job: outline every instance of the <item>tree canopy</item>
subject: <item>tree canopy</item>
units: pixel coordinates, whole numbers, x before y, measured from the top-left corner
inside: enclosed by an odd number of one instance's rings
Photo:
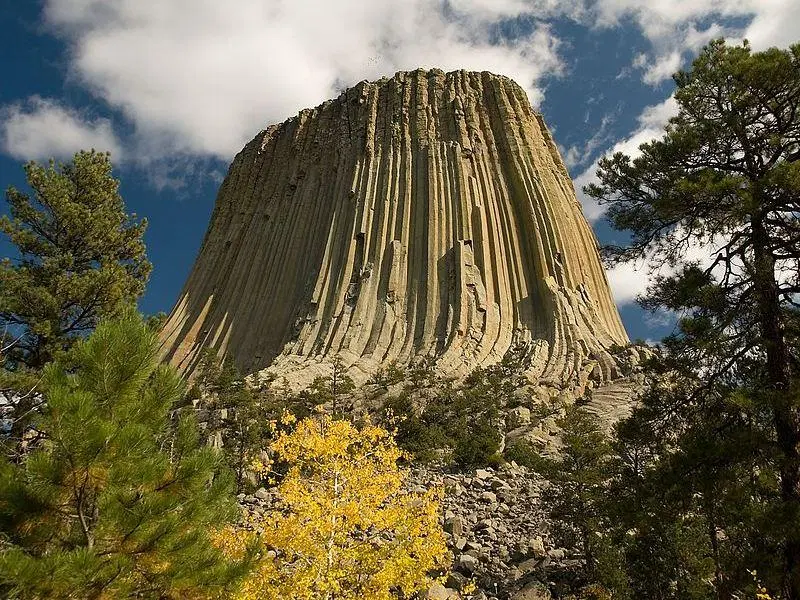
[[[103,321],[89,338],[77,344],[69,368],[59,360],[44,369],[45,406],[35,425],[47,434],[46,442],[27,454],[19,464],[0,459],[0,589],[7,598],[106,598],[110,597],[181,598],[216,597],[234,582],[246,565],[247,556],[240,562],[226,560],[210,542],[210,530],[223,526],[237,516],[231,473],[224,467],[220,453],[200,444],[196,423],[186,416],[173,425],[169,413],[183,395],[183,384],[173,368],[158,365],[156,336],[134,311],[126,311],[119,319]]]
[[[82,335],[96,326],[99,319],[115,313],[120,307],[133,301],[143,292],[151,267],[146,257],[142,238],[147,222],[125,213],[118,180],[113,177],[110,155],[93,151],[80,151],[66,164],[51,162],[47,167],[31,161],[24,167],[28,183],[33,193],[29,194],[12,187],[5,192],[11,215],[0,217],[0,230],[19,251],[19,257],[14,260],[7,258],[0,265],[0,325],[10,346],[4,354],[5,363],[18,363],[35,368],[43,366]]]
[[[231,528],[219,535],[218,542],[231,556],[239,556],[252,537],[263,550],[259,565],[246,582],[239,596],[242,600],[291,597],[300,600],[392,600],[399,591],[404,598],[425,590],[431,583],[429,573],[445,568],[446,548],[444,534],[438,521],[439,507],[435,490],[415,494],[402,488],[408,474],[396,464],[402,455],[389,432],[375,425],[357,428],[349,422],[323,417],[300,420],[294,431],[284,433],[271,445],[277,459],[289,468],[277,489],[277,502],[261,516],[255,514],[246,528]]]
[[[682,514],[704,515],[709,534],[709,549],[717,563],[717,597],[729,597],[744,575],[743,557],[783,556],[782,575],[769,584],[794,600],[800,597],[800,402],[798,341],[800,272],[800,45],[754,53],[747,43],[731,47],[721,40],[708,44],[689,70],[675,74],[678,114],[670,120],[662,138],[642,145],[636,158],[620,153],[599,162],[598,183],[587,187],[586,192],[606,205],[612,227],[632,233],[629,244],[604,249],[611,262],[647,259],[673,267],[670,273],[661,273],[640,301],[645,307],[672,310],[679,315],[678,329],[664,341],[662,357],[650,364],[650,386],[636,415],[637,424],[627,426],[627,444],[659,445],[658,459],[644,465],[644,472],[658,472],[661,483],[673,481],[672,491],[684,489]],[[708,254],[708,261],[687,261],[699,249]],[[720,531],[742,534],[739,547],[731,536],[721,539]],[[759,538],[758,527],[770,522],[776,520]],[[649,491],[665,494],[663,485]]]
[[[143,238],[146,222],[126,213],[108,154],[81,150],[71,162],[64,164],[51,161],[47,166],[30,161],[24,168],[31,194],[11,187],[5,192],[10,214],[0,216],[0,231],[16,249],[15,255],[0,261],[0,391],[5,397],[4,416],[11,426],[9,452],[17,453],[40,400],[40,371],[48,363],[62,356],[75,342],[88,334],[102,318],[117,314],[123,307],[134,304],[143,291],[152,266],[146,258]]]

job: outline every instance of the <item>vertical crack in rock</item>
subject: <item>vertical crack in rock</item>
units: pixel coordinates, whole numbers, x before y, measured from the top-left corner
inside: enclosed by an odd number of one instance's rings
[[[328,372],[331,359],[339,355],[357,380],[363,380],[388,360],[407,364],[422,356],[433,356],[441,373],[457,376],[500,360],[511,347],[525,347],[532,380],[565,388],[579,388],[590,375],[600,384],[616,377],[616,366],[608,349],[628,342],[602,268],[595,239],[577,201],[570,178],[541,116],[533,111],[523,90],[510,79],[484,72],[417,70],[372,83],[362,82],[334,99],[263,131],[236,156],[219,191],[211,222],[195,265],[161,335],[164,357],[188,374],[193,371],[204,346],[231,357],[246,373],[267,369],[299,387]]]

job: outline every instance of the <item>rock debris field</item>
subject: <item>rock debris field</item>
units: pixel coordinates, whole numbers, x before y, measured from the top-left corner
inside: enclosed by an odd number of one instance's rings
[[[452,570],[444,585],[436,584],[428,591],[427,598],[435,600],[453,600],[459,598],[510,600],[536,600],[550,598],[550,592],[543,582],[551,579],[553,573],[568,573],[579,568],[581,560],[574,550],[560,547],[550,537],[545,507],[541,504],[541,494],[547,483],[525,467],[508,462],[497,469],[484,468],[466,473],[448,472],[436,467],[415,467],[408,482],[410,491],[423,491],[434,485],[446,491],[441,506],[441,520],[453,558]],[[240,494],[239,499],[246,511],[262,513],[279,502],[274,492],[261,488],[251,495]],[[459,592],[474,581],[476,591],[463,595]]]

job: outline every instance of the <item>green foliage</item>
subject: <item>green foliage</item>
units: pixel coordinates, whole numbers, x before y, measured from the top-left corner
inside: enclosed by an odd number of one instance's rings
[[[501,435],[496,424],[485,418],[481,418],[468,428],[468,434],[456,437],[453,453],[453,459],[459,466],[468,468],[486,465],[497,466],[503,461],[498,453],[501,439]]]
[[[222,434],[224,454],[229,465],[235,474],[237,491],[241,493],[247,486],[249,473],[253,473],[252,464],[259,459],[260,452],[270,443],[274,429],[271,424],[278,418],[285,407],[278,405],[271,396],[260,393],[250,387],[230,360],[220,361],[213,349],[207,349],[202,357],[198,368],[197,387],[190,390],[192,396],[205,400],[202,404],[204,408],[215,410],[224,416],[219,428]]]
[[[76,344],[69,368],[60,360],[44,369],[45,406],[35,425],[47,434],[47,442],[23,458],[21,463],[0,462],[0,529],[3,541],[0,551],[0,589],[7,598],[96,598],[119,597],[160,598],[213,597],[227,589],[248,563],[227,562],[210,543],[209,531],[230,521],[237,513],[232,493],[232,478],[218,453],[200,444],[195,421],[182,417],[173,428],[168,413],[183,394],[183,386],[174,369],[158,365],[156,336],[131,309],[114,320],[103,321],[89,338]]]
[[[539,468],[539,462],[540,456],[533,444],[526,440],[519,440],[514,443],[507,446],[503,453],[505,460],[509,462],[513,461],[522,466],[533,469]]]
[[[521,367],[516,354],[511,354],[498,365],[474,370],[461,385],[454,387],[449,383],[436,380],[424,363],[411,371],[416,374],[403,393],[386,401],[384,408],[388,415],[396,420],[398,444],[421,461],[430,461],[441,455],[441,450],[450,450],[453,461],[461,467],[496,465],[503,460],[498,452],[502,436],[503,419],[501,409],[519,404],[515,392],[519,386],[518,379]],[[414,381],[420,384],[436,385],[421,397]]]
[[[418,389],[421,387],[436,385],[438,379],[435,369],[435,361],[433,358],[425,357],[411,366],[408,371],[407,376],[409,382],[408,385],[411,389]]]
[[[396,429],[396,439],[399,446],[404,450],[410,453],[418,462],[432,462],[438,455],[438,450],[449,447],[452,443],[447,432],[445,425],[434,421],[426,415],[420,415],[409,394],[405,393],[399,396],[391,398],[384,404],[384,410],[388,421],[394,421]]]
[[[556,459],[535,455],[531,457],[532,466],[551,483],[543,498],[544,504],[550,507],[550,516],[557,524],[556,530],[565,546],[577,546],[583,551],[587,578],[589,582],[597,580],[604,585],[612,584],[620,596],[626,584],[624,578],[619,576],[619,569],[608,568],[618,557],[604,536],[607,525],[604,521],[604,504],[608,496],[608,486],[613,474],[612,449],[607,437],[602,431],[594,416],[581,407],[572,405],[556,422],[561,431],[563,446],[560,457]],[[601,576],[610,581],[602,581]]]
[[[319,376],[314,379],[308,389],[302,391],[297,399],[310,408],[325,404],[329,404],[333,415],[340,416],[344,408],[341,404],[344,397],[352,393],[355,389],[355,385],[351,377],[347,374],[347,370],[341,358],[336,356],[331,364],[331,376]]]
[[[168,317],[167,313],[161,311],[155,314],[147,316],[145,320],[147,325],[152,331],[156,332],[160,332],[165,324]]]
[[[406,371],[398,365],[396,361],[393,361],[388,364],[386,368],[380,367],[371,377],[368,381],[368,384],[379,385],[386,387],[403,382],[406,378]]]
[[[752,569],[772,596],[800,599],[800,349],[797,295],[800,283],[800,45],[754,53],[747,44],[732,47],[715,40],[704,49],[688,71],[676,74],[678,111],[661,138],[643,145],[636,159],[619,153],[600,162],[599,183],[585,190],[607,206],[611,226],[631,233],[630,244],[604,249],[612,262],[650,258],[654,264],[671,266],[671,274],[661,274],[640,302],[648,309],[673,311],[681,316],[676,332],[664,340],[662,353],[646,364],[647,390],[633,416],[620,426],[616,448],[619,470],[614,484],[619,506],[612,514],[636,598],[732,598],[754,593]],[[688,262],[686,256],[699,245],[708,249],[711,265]]]
[[[151,267],[146,258],[143,240],[146,222],[125,213],[122,199],[118,192],[119,183],[113,176],[108,154],[84,151],[76,153],[71,163],[42,165],[32,161],[24,167],[31,195],[11,187],[6,193],[10,216],[0,216],[0,230],[17,250],[17,256],[0,260],[0,393],[4,394],[11,410],[6,416],[12,423],[10,451],[15,452],[39,403],[39,394],[29,392],[39,385],[42,367],[65,353],[75,342],[93,329],[101,318],[117,314],[124,307],[134,303],[144,289]]]
[[[75,154],[72,163],[43,166],[33,161],[24,166],[28,184],[34,193],[30,195],[11,187],[6,194],[11,216],[0,217],[0,230],[19,251],[19,260],[5,259],[0,265],[0,327],[15,338],[15,344],[3,355],[8,364],[39,368],[57,356],[83,334],[94,328],[101,317],[115,314],[120,308],[133,302],[143,292],[151,267],[146,258],[142,237],[147,223],[126,214],[108,154],[82,151]]]
[[[620,500],[610,508],[624,541],[632,584],[640,595],[668,598],[702,598],[731,597],[752,587],[751,569],[755,569],[773,584],[782,578],[781,540],[788,525],[785,521],[778,529],[781,502],[774,447],[765,436],[770,426],[763,412],[749,410],[739,391],[734,397],[717,388],[719,396],[706,394],[707,407],[686,407],[692,412],[676,413],[655,425],[655,415],[661,415],[665,405],[681,406],[690,382],[686,379],[681,384],[652,387],[642,399],[642,406],[618,428],[616,445],[619,473],[611,493]]]

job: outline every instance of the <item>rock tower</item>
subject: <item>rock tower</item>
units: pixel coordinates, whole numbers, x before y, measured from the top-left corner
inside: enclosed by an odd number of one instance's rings
[[[204,346],[232,357],[245,373],[268,369],[298,387],[329,371],[331,361],[338,355],[358,383],[392,360],[404,365],[429,356],[442,374],[463,375],[475,367],[497,362],[513,347],[524,353],[531,381],[563,388],[581,387],[590,378],[600,385],[616,377],[616,364],[608,349],[629,342],[610,293],[593,234],[582,214],[571,181],[541,115],[532,109],[524,91],[510,79],[484,72],[417,70],[374,82],[362,82],[334,99],[262,131],[236,156],[221,187],[208,231],[191,273],[161,335],[165,357],[184,372],[191,373]]]

